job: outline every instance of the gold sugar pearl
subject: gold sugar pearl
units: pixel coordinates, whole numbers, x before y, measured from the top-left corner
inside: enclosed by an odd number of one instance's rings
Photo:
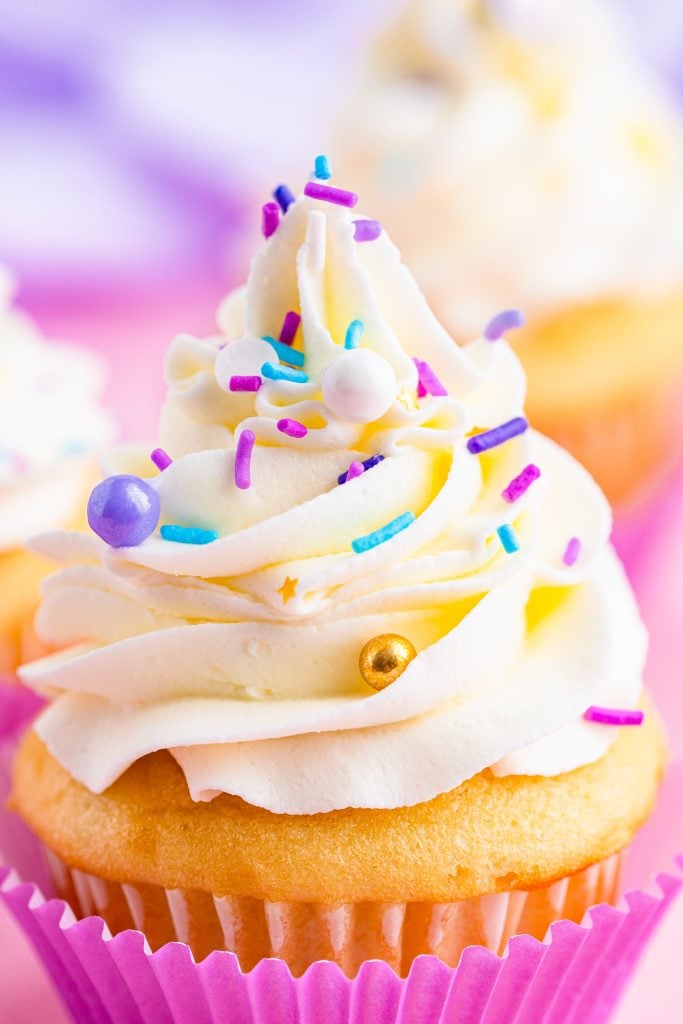
[[[374,689],[380,691],[395,681],[405,670],[408,665],[416,656],[416,652],[411,642],[404,637],[396,634],[382,634],[371,639],[364,645],[359,658],[359,668],[365,682]]]

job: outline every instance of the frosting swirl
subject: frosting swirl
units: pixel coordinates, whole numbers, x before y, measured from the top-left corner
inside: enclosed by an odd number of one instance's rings
[[[98,401],[104,380],[103,368],[97,357],[75,346],[46,341],[29,317],[12,307],[14,284],[8,271],[0,265],[0,551],[18,547],[39,530],[65,523],[73,516],[86,485],[88,468],[84,456],[112,439],[112,421]]]
[[[24,680],[54,699],[35,727],[54,755],[85,785],[100,792],[139,756],[167,748],[180,763],[194,799],[207,800],[223,790],[280,813],[315,813],[348,806],[395,807],[427,800],[491,765],[498,772],[561,772],[602,756],[615,731],[582,720],[590,703],[633,705],[639,694],[645,643],[633,598],[608,543],[610,516],[605,500],[586,472],[557,446],[528,429],[477,455],[471,438],[522,416],[524,373],[506,342],[479,339],[460,349],[435,318],[386,234],[363,245],[354,240],[354,215],[345,209],[300,197],[255,257],[246,289],[229,296],[219,314],[222,338],[176,338],[167,357],[168,398],[162,416],[161,443],[174,461],[153,478],[147,454],[129,448],[113,454],[109,470],[144,475],[159,493],[162,525],[213,531],[212,543],[179,543],[155,534],[134,548],[109,548],[96,537],[60,532],[40,537],[35,546],[67,564],[47,583],[37,625],[41,636],[67,650],[23,669]],[[371,691],[359,673],[358,655],[370,637],[389,632],[407,637],[418,653],[399,678],[382,692]],[[268,379],[264,363],[282,368],[272,345],[289,310],[301,312],[300,335],[287,362],[302,362],[306,380]],[[246,430],[255,436],[247,489],[235,483],[236,453]],[[533,462],[542,474],[514,503],[501,497],[509,482]],[[571,534],[582,538],[581,557],[569,567],[562,556]],[[231,391],[231,377],[262,376],[258,391]],[[511,525],[520,550],[505,553],[497,530]],[[345,348],[348,326],[358,319],[363,326],[358,348]],[[372,460],[363,474],[338,484],[351,463]],[[383,528],[400,518],[404,528],[389,537]],[[297,423],[306,433],[283,430],[283,421]],[[431,384],[417,370],[427,362]]]

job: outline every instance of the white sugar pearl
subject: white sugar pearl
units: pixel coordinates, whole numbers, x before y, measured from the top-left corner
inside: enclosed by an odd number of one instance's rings
[[[217,355],[215,362],[215,374],[217,382],[222,389],[230,391],[230,379],[233,375],[242,376],[260,375],[262,365],[266,362],[278,362],[278,358],[272,346],[260,338],[245,336],[228,343]]]
[[[393,403],[397,391],[397,385],[394,371],[385,358],[368,349],[345,350],[325,369],[322,380],[322,394],[324,403],[336,418],[352,422],[371,422],[382,416]]]

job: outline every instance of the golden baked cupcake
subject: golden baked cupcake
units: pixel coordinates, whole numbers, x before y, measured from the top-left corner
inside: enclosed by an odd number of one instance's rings
[[[503,337],[457,347],[432,313],[385,232],[354,211],[358,197],[317,177],[294,203],[279,189],[285,213],[266,212],[267,239],[253,261],[248,283],[220,309],[221,337],[177,337],[169,351],[160,449],[120,452],[88,501],[89,535],[61,531],[34,542],[37,549],[67,565],[48,581],[37,622],[40,638],[65,650],[22,669],[23,680],[51,700],[17,754],[12,802],[49,851],[56,885],[80,914],[100,913],[114,931],[139,926],[154,949],[172,938],[187,941],[198,958],[217,948],[236,951],[245,970],[265,956],[283,957],[296,974],[320,958],[336,960],[349,975],[376,956],[405,973],[418,953],[433,952],[452,965],[472,942],[500,951],[516,931],[541,937],[553,919],[579,919],[592,903],[616,898],[620,855],[652,808],[665,755],[656,714],[641,701],[646,637],[625,575],[608,543],[611,515],[600,490],[571,456],[530,428],[524,416],[524,371]]]
[[[512,339],[529,377],[528,412],[534,423],[576,454],[615,502],[628,502],[672,460],[671,422],[680,422],[680,382],[683,363],[683,129],[675,105],[633,52],[616,11],[595,0],[502,5],[451,0],[411,0],[369,52],[340,133],[339,171],[353,177],[367,202],[398,243],[434,309],[459,341],[479,332],[499,309],[519,305],[527,312],[528,326]]]
[[[13,284],[10,274],[0,265],[0,595],[0,677],[11,674],[20,662],[36,655],[36,642],[31,625],[39,601],[38,583],[52,569],[48,561],[22,549],[26,540],[38,531],[82,521],[82,503],[95,474],[91,454],[97,446],[112,439],[112,422],[97,401],[103,382],[103,371],[98,358],[76,347],[47,341],[28,317],[12,306]]]

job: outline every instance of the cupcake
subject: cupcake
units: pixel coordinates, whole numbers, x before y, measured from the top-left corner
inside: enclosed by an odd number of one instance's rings
[[[65,564],[46,584],[36,626],[42,640],[63,650],[23,668],[22,679],[50,701],[17,753],[12,804],[47,849],[55,886],[79,915],[100,914],[113,932],[139,927],[154,950],[172,939],[187,943],[197,960],[216,950],[234,951],[244,971],[268,957],[281,957],[296,976],[318,960],[333,960],[351,977],[369,959],[381,959],[403,975],[423,952],[454,965],[472,943],[500,952],[517,932],[541,938],[554,920],[580,920],[588,906],[617,897],[621,855],[653,806],[664,760],[662,731],[641,690],[646,638],[629,585],[609,542],[610,510],[599,488],[569,454],[530,428],[524,413],[525,373],[502,333],[458,347],[435,318],[386,233],[355,211],[357,196],[320,178],[308,182],[298,200],[279,190],[285,212],[265,218],[268,237],[254,258],[247,285],[223,302],[216,338],[179,337],[170,345],[159,449],[115,452],[87,504],[91,533],[55,531],[33,542],[36,550]]]
[[[83,518],[82,507],[93,478],[92,449],[111,440],[112,424],[108,415],[97,402],[103,383],[103,371],[98,359],[80,348],[46,341],[31,320],[12,305],[14,286],[9,272],[0,266],[0,593],[0,676],[11,674],[20,662],[37,654],[32,622],[39,599],[38,583],[53,567],[41,557],[22,549],[29,536],[47,528],[73,525]]]
[[[591,0],[537,4],[451,3],[444,0],[412,0],[370,51],[343,119],[339,170],[351,174],[373,209],[398,242],[434,308],[459,341],[473,335],[500,309],[519,303],[530,321],[514,340],[529,381],[528,411],[536,426],[575,453],[616,503],[628,502],[672,460],[672,424],[680,422],[679,386],[683,355],[683,130],[675,104],[630,48],[625,29],[615,10]]]

